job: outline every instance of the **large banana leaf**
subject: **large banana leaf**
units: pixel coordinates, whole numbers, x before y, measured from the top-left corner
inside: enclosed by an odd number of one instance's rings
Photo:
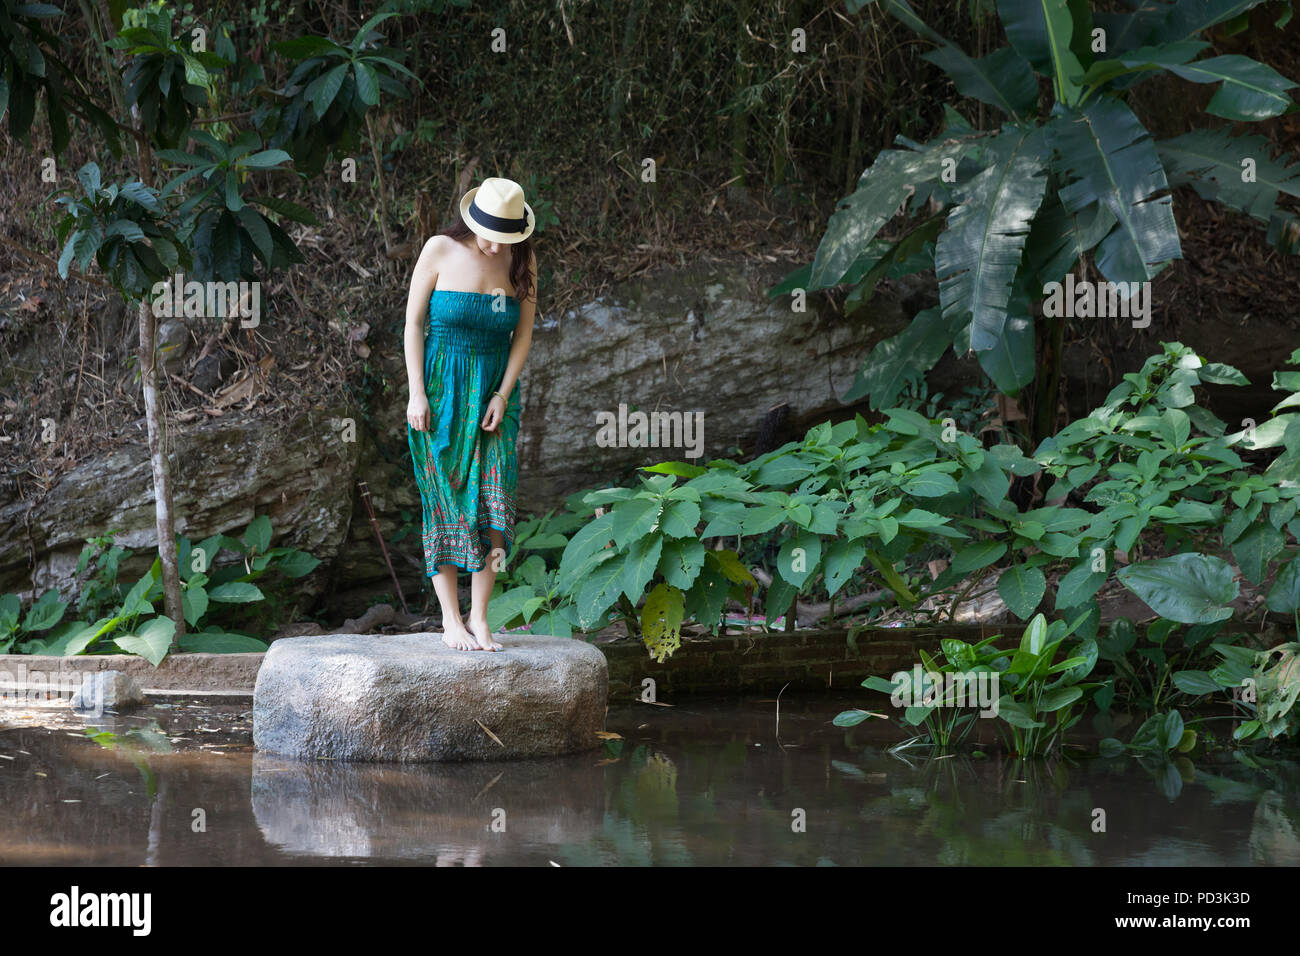
[[[998,0],[997,7],[1009,40],[1016,51],[1033,65],[1035,70],[1053,78],[1058,101],[1072,104],[1077,101],[1080,90],[1076,79],[1085,71],[1072,45],[1078,16],[1078,26],[1086,36],[1091,19],[1086,6],[1061,0]]]
[[[1061,199],[1071,212],[1081,213],[1094,202],[1104,203],[1119,223],[1103,243],[1105,260],[1099,255],[1098,264],[1109,281],[1130,281],[1134,265],[1144,279],[1152,278],[1167,262],[1182,255],[1166,177],[1151,137],[1138,118],[1122,101],[1105,96],[1092,99],[1081,109],[1065,111],[1052,118],[1047,127],[1054,149],[1053,164],[1059,180],[1069,183],[1060,190]],[[1124,263],[1124,276],[1106,271],[1108,262],[1113,266]]]
[[[1055,188],[1050,188],[1036,217],[1026,244],[1025,258],[1016,281],[1023,284],[1026,296],[1037,297],[1047,283],[1061,280],[1086,252],[1090,250],[1110,232],[1117,220],[1104,204],[1094,203],[1076,214],[1066,208]]]
[[[992,105],[1017,118],[1026,118],[1034,111],[1037,101],[1037,86],[1031,66],[1014,50],[1002,49],[979,59],[973,59],[957,46],[927,25],[915,12],[906,0],[876,0],[879,7],[937,45],[937,49],[923,56],[944,69],[960,93]],[[846,6],[851,14],[867,3],[850,1]]]
[[[858,283],[845,299],[844,308],[846,314],[850,314],[870,301],[879,282],[887,277],[893,279],[923,271],[932,271],[934,267],[933,242],[943,226],[945,217],[941,214],[937,214],[896,243],[888,244],[889,248],[858,278],[854,276],[854,269],[843,280]],[[879,240],[874,240],[871,246],[875,246]]]
[[[1170,71],[1184,79],[1196,83],[1222,83],[1205,109],[1209,113],[1231,120],[1257,121],[1280,115],[1294,104],[1284,91],[1298,85],[1266,65],[1246,57],[1234,54],[1214,57],[1179,66],[1169,66]]]
[[[1041,127],[1013,127],[996,139],[987,152],[992,162],[957,193],[960,203],[949,215],[948,227],[936,241],[935,267],[940,286],[940,299],[946,320],[970,317],[970,347],[977,351],[993,348],[1001,337],[1012,286],[1034,216],[1038,210],[1047,184],[1047,143]]]
[[[947,44],[923,54],[923,58],[941,67],[951,78],[958,92],[996,107],[1014,119],[1028,119],[1036,112],[1039,93],[1038,82],[1030,65],[1015,49],[1005,47],[977,60],[971,58],[954,45]]]
[[[856,191],[840,203],[839,207],[831,217],[815,256],[809,280],[810,289],[826,288],[840,283],[878,231],[898,210],[915,184],[937,178],[942,174],[948,162],[956,163],[978,140],[947,141],[923,152],[896,150],[884,150],[860,178]]]
[[[1206,42],[1188,40],[1156,46],[1145,46],[1115,57],[1094,62],[1083,78],[1083,86],[1088,87],[1098,87],[1124,74],[1135,74],[1127,78],[1135,82],[1153,75],[1159,70],[1187,63],[1211,44]]]
[[[1158,25],[1144,41],[1154,44],[1190,39],[1211,27],[1247,12],[1265,0],[1181,0],[1168,13],[1163,23]]]
[[[1213,130],[1196,130],[1178,137],[1157,143],[1157,148],[1172,184],[1190,184],[1203,198],[1216,200],[1267,223],[1274,212],[1279,191],[1300,199],[1300,165],[1285,166],[1271,158],[1269,141],[1260,136],[1231,136],[1226,129]],[[1253,182],[1244,181],[1246,159],[1253,160]]]
[[[1104,31],[1105,48],[1102,52],[1110,56],[1143,47],[1154,32],[1165,25],[1173,8],[1162,0],[1128,0],[1134,10],[1127,12],[1093,12],[1094,25]]]
[[[1034,342],[1035,338],[1032,319],[1027,312],[1007,316],[1002,335],[993,347],[984,351],[976,352],[980,365],[1001,393],[1014,396],[1019,389],[1033,381],[1035,370]]]
[[[867,358],[848,391],[841,398],[845,403],[869,396],[871,407],[876,410],[892,407],[909,379],[919,379],[935,365],[952,342],[954,331],[945,321],[939,307],[933,307],[917,314],[902,332],[877,344]]]

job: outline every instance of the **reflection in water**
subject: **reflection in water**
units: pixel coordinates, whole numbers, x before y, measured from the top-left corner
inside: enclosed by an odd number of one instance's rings
[[[301,762],[259,753],[252,760],[251,803],[255,821],[267,842],[295,856],[409,859],[448,863],[510,862],[496,859],[502,846],[519,845],[542,847],[585,841],[600,827],[603,811],[602,772],[588,755],[495,764],[482,763],[410,765]]]
[[[1132,758],[1029,761],[959,755],[936,760],[890,749],[898,734],[881,723],[842,731],[829,723],[848,699],[820,696],[782,700],[778,739],[773,701],[690,702],[674,708],[627,706],[610,710],[609,729],[620,735],[592,754],[508,763],[401,765],[301,762],[252,752],[246,713],[214,705],[151,709],[144,716],[78,728],[0,730],[0,863],[107,863],[132,865],[394,863],[497,865],[1286,865],[1300,864],[1300,770],[1294,762],[1231,754],[1196,761],[1140,761]]]

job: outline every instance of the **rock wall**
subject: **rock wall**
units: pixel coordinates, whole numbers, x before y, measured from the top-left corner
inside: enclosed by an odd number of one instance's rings
[[[606,295],[558,315],[539,317],[521,386],[523,402],[518,500],[521,515],[555,508],[574,490],[633,478],[639,466],[667,459],[688,459],[687,448],[609,447],[599,439],[598,413],[662,412],[702,416],[701,458],[748,455],[781,445],[823,418],[852,414],[838,402],[874,343],[899,331],[916,311],[933,303],[932,279],[881,290],[861,314],[843,319],[820,297],[809,297],[807,312],[793,312],[788,296],[770,301],[765,292],[796,264],[695,264],[619,284]],[[178,529],[196,540],[217,531],[238,532],[257,514],[269,514],[276,544],[303,547],[326,563],[300,584],[306,604],[323,595],[330,615],[354,615],[393,585],[356,482],[364,480],[407,601],[418,610],[428,592],[420,555],[420,508],[406,444],[406,388],[399,319],[387,339],[372,334],[370,364],[389,385],[365,410],[341,391],[333,407],[286,413],[283,409],[171,426]],[[154,542],[153,501],[143,424],[137,437],[80,462],[39,501],[0,501],[0,593],[60,586],[66,595],[84,539],[117,529],[119,543],[146,551]],[[1140,365],[1164,340],[1180,338],[1211,358],[1240,366],[1256,385],[1251,389],[1224,389],[1222,415],[1264,418],[1276,397],[1266,386],[1297,338],[1285,319],[1256,317],[1240,323],[1191,315],[1157,322],[1140,334],[1119,328],[1102,356],[1085,344],[1069,346],[1065,398],[1076,416],[1100,401],[1112,380]],[[930,377],[931,390],[951,391],[979,379],[975,362],[948,352]],[[347,417],[357,423],[356,442],[343,442],[336,424]]]
[[[523,401],[518,498],[520,514],[556,507],[572,491],[630,477],[639,465],[687,457],[687,448],[605,447],[598,440],[597,412],[676,412],[702,415],[701,460],[777,447],[835,408],[870,346],[902,328],[909,315],[896,296],[880,294],[865,320],[844,321],[820,297],[810,297],[806,312],[792,312],[789,299],[769,300],[765,291],[796,264],[774,264],[762,269],[728,263],[685,267],[624,283],[600,298],[559,315],[539,317],[521,385]],[[331,612],[356,613],[376,591],[392,591],[391,580],[356,482],[366,481],[376,516],[409,603],[427,589],[420,558],[420,509],[406,446],[404,367],[400,334],[372,343],[371,358],[393,386],[364,410],[341,392],[334,408],[240,414],[170,427],[177,528],[195,541],[218,531],[237,533],[258,513],[270,515],[276,544],[305,548],[326,565],[301,583],[304,599],[326,594]],[[0,502],[0,593],[60,587],[67,595],[84,540],[115,529],[119,544],[146,552],[155,542],[153,499],[143,421],[138,435],[81,461],[41,499]],[[347,417],[357,422],[357,441],[343,442],[337,423]],[[124,578],[142,572],[149,563],[143,556],[121,571]]]

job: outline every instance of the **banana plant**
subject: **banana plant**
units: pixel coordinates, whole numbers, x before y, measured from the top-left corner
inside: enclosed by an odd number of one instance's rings
[[[1014,396],[1030,385],[1035,443],[1053,432],[1065,325],[1058,316],[1036,320],[1034,306],[1048,284],[1062,280],[1087,255],[1109,283],[1146,283],[1182,254],[1170,189],[1181,184],[1267,225],[1267,240],[1286,254],[1300,252],[1300,220],[1277,204],[1281,194],[1300,198],[1300,168],[1272,155],[1263,137],[1233,135],[1225,129],[1200,129],[1165,141],[1155,140],[1125,99],[1134,86],[1159,73],[1217,87],[1206,112],[1231,122],[1256,122],[1297,109],[1287,92],[1297,84],[1264,64],[1240,55],[1200,57],[1210,44],[1199,37],[1212,27],[1241,17],[1263,0],[1147,0],[1131,13],[1095,14],[1083,0],[998,0],[997,11],[1009,45],[975,59],[926,24],[905,0],[848,0],[851,13],[874,2],[936,47],[924,56],[948,74],[958,94],[991,106],[1001,115],[997,127],[976,130],[951,106],[944,130],[928,144],[897,137],[898,148],[883,150],[832,215],[813,262],[787,276],[770,295],[849,284],[849,307],[865,303],[883,277],[933,269],[941,307],[919,314],[908,329],[876,346],[843,399],[886,408],[908,380],[929,370],[949,346],[959,355],[972,351],[999,391]],[[884,241],[878,233],[901,215],[900,239]],[[1050,80],[1051,97],[1040,95],[1039,77]]]

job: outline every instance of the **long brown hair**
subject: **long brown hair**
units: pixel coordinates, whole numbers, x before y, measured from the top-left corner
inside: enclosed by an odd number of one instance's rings
[[[533,294],[533,281],[530,269],[532,242],[531,237],[510,245],[511,253],[511,264],[509,270],[509,277],[514,290],[514,297],[521,304]],[[459,215],[449,226],[438,233],[459,242],[475,234]]]

